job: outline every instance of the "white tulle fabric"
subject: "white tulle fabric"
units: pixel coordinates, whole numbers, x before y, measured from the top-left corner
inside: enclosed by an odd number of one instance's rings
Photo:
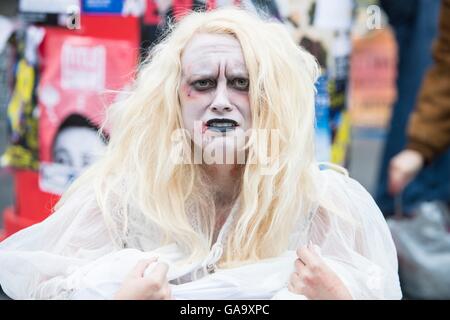
[[[170,281],[173,297],[177,299],[307,299],[287,290],[288,278],[294,270],[295,250],[300,246],[311,242],[319,247],[321,256],[327,264],[341,279],[355,299],[398,299],[402,297],[398,277],[397,255],[391,235],[383,216],[370,195],[359,183],[347,176],[332,170],[322,170],[318,182],[325,196],[330,198],[345,216],[324,210],[318,207],[305,217],[292,235],[290,245],[282,255],[232,269],[213,268],[223,252],[223,243],[234,215],[235,208],[219,234],[217,241],[206,259],[187,265],[177,264],[184,256],[175,243],[159,247],[156,234],[138,234],[133,237],[134,241],[125,248],[117,248],[113,243],[96,203],[93,192],[87,188],[76,193],[58,210],[44,221],[19,232],[0,243],[0,284],[7,295],[14,299],[111,299],[122,283],[126,275],[140,259],[156,256],[169,265],[168,277]],[[145,273],[151,272],[151,265]]]

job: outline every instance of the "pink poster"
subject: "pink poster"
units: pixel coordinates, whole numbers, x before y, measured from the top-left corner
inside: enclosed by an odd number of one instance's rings
[[[106,142],[97,132],[104,120],[106,108],[117,98],[117,92],[124,89],[133,77],[135,71],[137,58],[137,43],[131,40],[109,39],[80,35],[60,29],[47,29],[45,38],[42,47],[42,71],[38,91],[39,117],[39,169],[40,175],[39,184],[41,190],[55,194],[62,194],[70,183],[101,155],[105,148]]]

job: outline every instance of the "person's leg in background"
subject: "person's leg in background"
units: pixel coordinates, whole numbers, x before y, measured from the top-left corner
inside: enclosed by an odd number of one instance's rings
[[[440,5],[440,0],[380,0],[380,4],[388,16],[395,33],[398,46],[398,53],[397,100],[394,105],[389,130],[386,137],[385,147],[379,174],[378,187],[375,198],[377,203],[382,211],[387,217],[395,212],[394,200],[387,191],[388,173],[389,162],[393,156],[403,149],[406,142],[406,129],[410,113],[413,110],[423,77],[432,62],[431,47],[437,33],[438,17]],[[402,196],[403,208],[404,213],[409,214],[416,204],[424,201],[437,200],[450,201],[450,151],[438,158],[429,166],[424,169],[417,177],[404,191]]]

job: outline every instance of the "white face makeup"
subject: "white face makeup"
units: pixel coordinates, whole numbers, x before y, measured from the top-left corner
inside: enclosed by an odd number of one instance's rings
[[[69,127],[61,131],[56,139],[53,152],[53,161],[76,169],[82,169],[94,162],[99,154],[104,151],[105,145],[95,130],[84,127]]]
[[[237,39],[230,35],[206,34],[199,34],[194,36],[185,49],[181,60],[182,66],[182,76],[179,96],[181,104],[184,128],[188,130],[195,144],[204,148],[222,149],[226,152],[242,147],[242,142],[245,141],[245,132],[251,128],[251,113],[248,93],[249,79],[241,47]]]

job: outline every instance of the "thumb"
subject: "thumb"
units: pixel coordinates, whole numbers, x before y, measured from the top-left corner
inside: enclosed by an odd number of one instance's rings
[[[395,176],[391,173],[389,177],[388,186],[388,190],[389,194],[393,195],[393,196],[398,194],[401,190],[399,189],[401,189],[398,184],[399,184]]]
[[[156,265],[151,272],[152,277],[154,277],[154,279],[160,282],[162,282],[166,280],[167,275],[169,267],[168,263],[160,262],[156,264]]]
[[[406,185],[406,181],[405,173],[403,173],[401,169],[396,167],[391,167],[388,174],[388,190],[391,195],[395,195],[401,192],[405,186]]]
[[[158,258],[156,257],[152,257],[152,258],[140,260],[131,271],[131,275],[135,277],[143,277],[145,271],[149,265],[157,261]]]

